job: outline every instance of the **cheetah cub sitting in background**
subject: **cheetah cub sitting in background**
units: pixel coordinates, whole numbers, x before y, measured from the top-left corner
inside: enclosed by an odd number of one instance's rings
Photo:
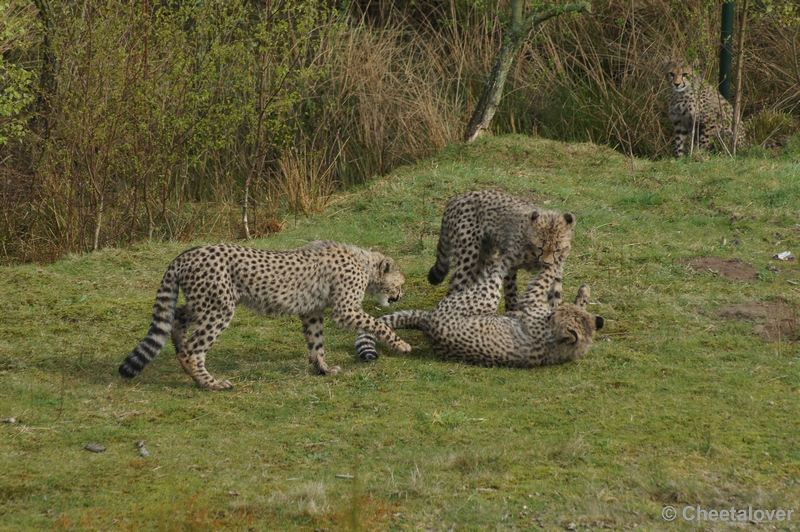
[[[443,214],[435,264],[429,271],[428,278],[431,284],[438,284],[443,281],[452,267],[453,271],[448,292],[452,294],[476,283],[496,252],[508,259],[508,270],[503,283],[507,311],[517,310],[517,273],[519,269],[535,271],[560,259],[565,260],[569,254],[576,219],[572,214],[541,210],[535,205],[519,197],[493,190],[471,191],[450,199]]]
[[[502,261],[490,267],[478,282],[460,292],[452,293],[438,303],[432,311],[404,310],[383,316],[379,319],[393,329],[420,329],[431,343],[437,355],[445,359],[485,366],[530,367],[570,362],[584,355],[592,344],[596,331],[604,326],[604,318],[584,310],[590,298],[589,286],[581,286],[574,304],[560,304],[560,274],[564,259],[557,259],[554,263],[546,265],[528,285],[518,301],[519,310],[500,315],[495,314],[501,298],[501,286],[508,270],[508,261]],[[378,359],[374,337],[363,333],[356,341],[356,350],[363,362]]]
[[[177,356],[183,368],[202,389],[219,390],[232,388],[231,382],[216,380],[205,368],[206,354],[221,333],[228,327],[238,302],[262,314],[300,315],[309,351],[309,360],[319,374],[337,373],[341,368],[328,366],[324,359],[323,330],[323,310],[331,306],[333,322],[345,328],[376,336],[398,353],[409,353],[411,348],[386,325],[363,311],[362,302],[366,291],[375,296],[384,306],[401,298],[405,277],[394,260],[379,253],[330,241],[317,241],[294,250],[262,250],[227,244],[220,244],[190,249],[173,260],[166,272],[157,293],[150,329],[146,337],[127,357],[119,368],[120,376],[133,378],[161,351],[171,333]],[[186,304],[176,309],[179,288],[184,293]]]
[[[674,154],[679,158],[686,155],[694,142],[702,149],[711,149],[716,141],[724,143],[726,138],[732,139],[733,110],[730,104],[715,87],[703,83],[700,77],[695,77],[692,69],[671,60],[665,64],[665,73],[670,86],[671,92],[668,102],[668,115],[674,126]],[[744,131],[741,123],[737,129],[737,145],[741,145],[744,137]]]

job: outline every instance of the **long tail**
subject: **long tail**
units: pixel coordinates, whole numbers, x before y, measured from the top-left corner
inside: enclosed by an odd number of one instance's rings
[[[167,270],[158,289],[154,306],[152,320],[146,337],[125,359],[119,367],[119,374],[125,378],[132,378],[139,374],[148,363],[161,351],[168,339],[172,328],[179,289],[179,274],[174,261]]]
[[[436,262],[429,271],[428,275],[428,279],[431,284],[437,285],[443,282],[447,275],[450,269],[450,263],[452,255],[452,243],[448,231],[443,221],[437,246],[437,255]]]
[[[415,329],[424,330],[425,325],[427,324],[428,312],[419,310],[401,310],[381,317],[380,321],[386,324],[394,330],[401,329]],[[357,338],[355,344],[356,352],[361,360],[367,362],[375,360],[379,357],[376,345],[377,341],[376,337],[367,333],[362,333]]]

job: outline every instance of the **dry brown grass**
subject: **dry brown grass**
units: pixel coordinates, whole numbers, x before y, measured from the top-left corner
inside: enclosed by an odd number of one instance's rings
[[[279,229],[288,213],[319,211],[336,188],[356,184],[431,155],[459,139],[502,38],[501,18],[493,7],[414,3],[401,8],[388,4],[352,11],[349,18],[323,11],[313,2],[299,0],[291,13],[278,4],[252,28],[240,23],[245,5],[214,12],[214,1],[197,7],[194,32],[175,11],[158,11],[164,18],[154,18],[134,5],[93,0],[85,12],[58,11],[54,44],[60,55],[56,86],[45,121],[33,120],[23,143],[0,148],[4,179],[0,183],[4,212],[0,225],[3,261],[51,260],[68,252],[123,245],[145,239],[182,239],[230,226],[229,238],[241,236],[241,223],[220,223],[206,210],[209,203],[236,212],[247,190],[252,237]],[[719,5],[710,1],[636,3],[618,0],[593,4],[594,15],[553,19],[531,35],[508,79],[506,93],[493,123],[493,133],[528,133],[569,141],[588,141],[610,145],[629,156],[669,157],[671,126],[665,116],[661,67],[666,57],[697,59],[705,79],[715,80]],[[795,12],[778,9],[764,13],[753,7],[744,49],[743,112],[752,145],[775,146],[797,130],[800,111],[800,20]],[[31,57],[11,50],[7,57],[30,62]]]

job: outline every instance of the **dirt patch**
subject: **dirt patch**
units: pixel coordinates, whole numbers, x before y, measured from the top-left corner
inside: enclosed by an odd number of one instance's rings
[[[798,340],[798,330],[800,330],[800,320],[798,316],[798,310],[790,301],[779,299],[773,302],[753,302],[730,304],[721,309],[718,315],[725,319],[750,321],[754,322],[753,331],[761,336],[766,342],[794,342]]]
[[[750,264],[738,259],[724,259],[713,257],[699,257],[686,262],[699,273],[710,272],[731,280],[740,281],[750,281],[757,280],[758,276],[758,272],[756,268]]]

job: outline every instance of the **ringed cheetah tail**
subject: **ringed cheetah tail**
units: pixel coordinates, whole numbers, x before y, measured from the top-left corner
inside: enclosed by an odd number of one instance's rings
[[[450,264],[453,250],[451,240],[445,225],[443,222],[437,246],[437,253],[436,262],[429,271],[428,276],[428,281],[433,285],[437,285],[443,282],[447,275],[450,269]]]
[[[179,276],[176,265],[172,263],[166,272],[158,289],[154,306],[152,320],[147,335],[141,342],[125,359],[119,367],[119,374],[124,378],[132,378],[139,374],[148,363],[161,351],[170,335],[172,329],[179,288]]]
[[[419,310],[402,310],[384,316],[379,319],[393,330],[400,329],[416,329],[423,330],[427,320],[428,312]],[[357,338],[355,344],[356,352],[358,356],[362,361],[367,362],[373,361],[379,358],[376,345],[378,340],[374,335],[367,333],[361,333]]]

